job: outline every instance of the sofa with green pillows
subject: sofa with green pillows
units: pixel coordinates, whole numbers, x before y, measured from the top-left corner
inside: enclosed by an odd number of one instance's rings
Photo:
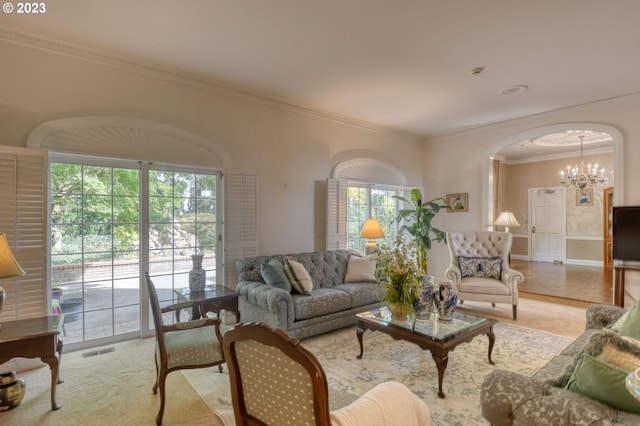
[[[640,367],[640,307],[637,303],[630,311],[611,305],[594,304],[587,307],[586,331],[531,377],[508,371],[496,370],[489,374],[482,383],[480,399],[482,415],[493,425],[628,425],[640,425],[640,401],[634,397],[625,385],[626,375]]]
[[[369,256],[362,256],[355,252],[347,250],[328,250],[294,254],[250,257],[239,260],[235,266],[240,278],[235,290],[239,293],[239,308],[243,322],[261,322],[283,330],[291,336],[298,338],[308,337],[355,324],[355,314],[379,307],[382,293],[376,283],[375,274],[376,260]]]

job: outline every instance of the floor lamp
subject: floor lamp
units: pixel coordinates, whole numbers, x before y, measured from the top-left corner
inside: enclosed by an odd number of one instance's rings
[[[0,233],[0,279],[9,278],[24,275],[25,273],[16,260],[9,246],[5,233]],[[0,286],[0,313],[2,310],[6,295],[4,289]]]

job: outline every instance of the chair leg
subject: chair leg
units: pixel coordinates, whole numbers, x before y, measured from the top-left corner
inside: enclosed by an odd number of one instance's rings
[[[517,320],[517,305],[513,305],[513,319],[516,320]]]
[[[162,425],[162,419],[165,406],[165,385],[167,373],[165,370],[161,370],[158,376],[158,380],[160,395],[160,407],[158,413],[156,417],[156,425]]]

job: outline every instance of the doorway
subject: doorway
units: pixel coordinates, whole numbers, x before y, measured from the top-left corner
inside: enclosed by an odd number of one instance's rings
[[[566,259],[566,239],[565,235],[566,229],[566,196],[564,187],[549,187],[543,188],[529,189],[528,199],[529,201],[528,214],[530,218],[529,237],[529,251],[532,262],[559,262],[564,263]]]
[[[568,160],[564,160],[564,165],[552,164],[550,160],[566,157],[578,157],[579,148],[555,147],[549,146],[539,150],[532,141],[544,135],[578,130],[608,133],[610,137],[608,148],[611,165],[609,187],[615,185],[614,195],[608,198],[612,205],[621,205],[624,182],[620,178],[614,179],[623,175],[623,138],[618,130],[610,126],[588,123],[562,123],[533,129],[513,135],[493,145],[488,151],[488,159],[484,167],[485,175],[483,193],[484,204],[483,213],[483,223],[492,223],[498,211],[515,210],[506,200],[500,199],[501,183],[497,180],[498,176],[503,183],[508,180],[512,182],[518,180],[507,174],[495,174],[496,162],[503,162],[508,153],[531,150],[531,155],[538,158],[519,159],[520,162],[528,162],[532,164],[536,161],[541,161],[540,165],[530,166],[529,173],[519,177],[522,184],[537,174],[543,182],[524,186],[519,199],[521,204],[530,202],[529,188],[544,189],[557,187],[560,179],[559,171],[567,165]],[[558,253],[559,260],[572,263],[576,260],[575,253],[583,254],[582,250],[576,251],[576,247],[598,247],[598,252],[602,254],[602,225],[598,228],[597,233],[593,232],[586,235],[576,228],[591,210],[586,203],[576,203],[577,197],[571,188],[565,188],[565,230],[560,232],[566,239],[564,244],[558,243],[560,250],[564,249],[564,253]],[[512,230],[514,237],[514,247],[518,246],[524,255],[512,254],[512,259],[531,261],[534,252],[548,263],[558,259],[552,255],[556,241],[550,240],[543,234],[534,235],[540,231],[539,226],[532,223],[534,214],[526,204],[517,218],[523,226]],[[591,260],[576,265],[601,269],[604,267],[592,265],[603,263],[601,257],[599,261]],[[594,207],[601,212],[601,198],[596,193]],[[535,226],[536,233],[531,232],[531,226]]]
[[[210,284],[216,284],[221,264],[216,257],[220,253],[219,228],[220,207],[217,196],[220,192],[220,173],[202,169],[133,162],[124,160],[107,160],[78,156],[57,156],[52,153],[50,167],[51,233],[50,262],[52,287],[59,291],[52,297],[52,307],[64,315],[63,331],[66,343],[79,348],[146,335],[152,330],[152,322],[147,314],[148,301],[141,282],[142,271],[149,271],[156,280],[162,305],[176,302],[175,290],[188,286],[188,272],[192,267],[191,254],[204,254],[203,266]]]

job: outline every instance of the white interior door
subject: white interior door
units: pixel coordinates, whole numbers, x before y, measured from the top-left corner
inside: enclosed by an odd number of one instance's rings
[[[565,261],[566,249],[565,226],[566,222],[565,217],[566,212],[565,191],[565,187],[554,187],[550,188],[529,189],[529,211],[530,223],[529,234],[531,260],[544,262]]]

